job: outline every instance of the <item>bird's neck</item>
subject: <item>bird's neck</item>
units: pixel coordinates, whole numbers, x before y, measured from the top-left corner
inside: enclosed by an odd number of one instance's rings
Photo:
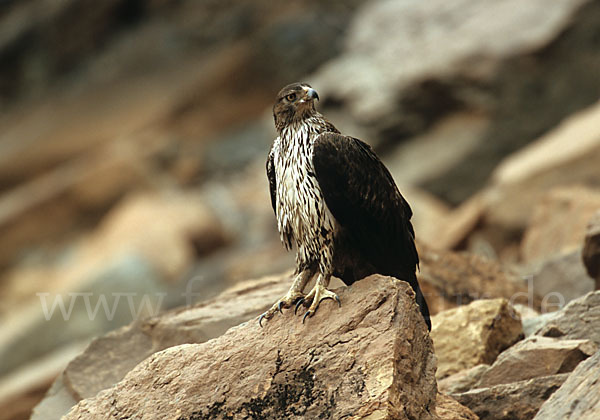
[[[327,124],[322,115],[317,113],[301,120],[294,121],[279,130],[279,136],[281,141],[284,145],[299,144],[299,143],[308,145],[312,143],[317,134],[327,131]]]

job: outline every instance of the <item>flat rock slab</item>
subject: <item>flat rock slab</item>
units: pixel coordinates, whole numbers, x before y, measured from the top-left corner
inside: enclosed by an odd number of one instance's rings
[[[600,418],[600,352],[597,353],[580,364],[578,366],[559,389],[544,403],[535,417],[535,420],[567,420],[571,419],[584,420],[596,420]]]
[[[156,353],[140,364],[115,386],[81,402],[71,410],[65,419],[112,419],[116,418],[197,420],[204,419],[342,419],[434,419],[437,394],[435,379],[435,358],[425,324],[414,301],[414,294],[408,284],[388,277],[372,276],[349,287],[336,290],[342,302],[341,309],[333,302],[323,302],[317,314],[304,323],[290,309],[270,320],[261,329],[255,319],[233,328],[222,336],[206,343],[181,345]]]
[[[450,394],[455,400],[471,409],[482,420],[529,420],[534,417],[542,405],[563,383],[569,375],[568,373],[543,377],[485,388],[480,388],[459,394]],[[563,417],[555,417],[558,419]]]
[[[516,344],[500,354],[492,366],[484,372],[477,387],[489,387],[495,385],[504,384],[538,377],[570,372],[582,361],[594,354],[598,349],[597,345],[589,340],[565,340],[547,337],[533,336]]]
[[[520,318],[506,299],[491,299],[475,301],[470,304],[442,312],[432,317],[433,326],[431,336],[434,342],[436,355],[439,361],[437,374],[438,380],[445,377],[480,364],[491,364],[501,352],[515,343],[523,336],[522,326]]]

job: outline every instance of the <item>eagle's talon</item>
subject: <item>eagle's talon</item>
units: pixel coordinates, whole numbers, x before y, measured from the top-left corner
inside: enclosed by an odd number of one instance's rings
[[[303,317],[302,322],[304,324],[307,317],[310,316],[314,315],[314,312],[310,310],[308,311],[307,311]]]
[[[301,298],[297,301],[294,312],[294,315],[296,315],[299,308],[305,301],[305,297]]]
[[[259,321],[258,322],[260,327],[263,328],[262,324],[262,320],[264,319],[267,313],[266,312],[260,315],[262,316],[259,317]]]

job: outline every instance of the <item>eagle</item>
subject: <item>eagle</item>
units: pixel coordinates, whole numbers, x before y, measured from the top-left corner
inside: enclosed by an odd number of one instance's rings
[[[259,324],[295,304],[295,313],[302,304],[307,308],[302,321],[313,316],[324,299],[333,299],[341,306],[340,298],[328,288],[332,276],[339,277],[347,286],[373,273],[391,276],[410,283],[429,331],[431,327],[428,307],[416,277],[419,259],[415,244],[415,234],[411,222],[412,210],[398,189],[390,173],[368,144],[356,138],[344,135],[315,108],[315,101],[319,99],[317,92],[307,83],[294,83],[284,87],[278,94],[273,109],[274,122],[278,135],[269,151],[266,167],[272,205],[276,218],[281,240],[287,249],[296,248],[296,267],[290,291],[259,317]],[[316,276],[315,286],[306,295],[303,288]]]

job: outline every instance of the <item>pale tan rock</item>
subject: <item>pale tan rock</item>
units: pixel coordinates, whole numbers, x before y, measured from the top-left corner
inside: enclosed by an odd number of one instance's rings
[[[533,262],[547,260],[553,255],[579,250],[581,246],[586,233],[588,223],[593,216],[600,208],[600,190],[575,185],[567,187],[558,187],[547,192],[535,206],[532,216],[522,242],[522,255],[525,262]]]
[[[489,300],[478,300],[467,305],[445,311],[432,317],[432,328],[431,335],[438,360],[438,370],[436,376],[439,379],[480,364],[491,364],[501,352],[512,345],[520,339],[523,333],[520,319],[506,299],[491,299]]]
[[[499,385],[488,388],[479,388],[463,393],[450,395],[459,402],[469,408],[483,420],[529,420],[534,418],[540,407],[565,381],[570,374],[565,373],[556,375]]]
[[[315,316],[304,323],[289,310],[271,320],[261,329],[256,319],[231,329],[221,337],[202,344],[190,344],[173,347],[153,355],[135,368],[116,386],[78,404],[64,419],[108,419],[116,416],[142,419],[200,419],[283,418],[292,419],[325,417],[329,418],[384,419],[402,418],[433,419],[437,394],[434,375],[435,358],[425,324],[414,300],[412,289],[406,283],[380,276],[372,276],[347,288],[336,289],[343,303],[342,309],[332,302],[324,302]]]
[[[598,352],[579,365],[562,385],[542,406],[534,418],[537,420],[595,420],[600,418],[600,352]]]
[[[438,390],[443,393],[448,394],[460,393],[468,391],[475,388],[481,377],[490,367],[490,365],[485,364],[481,364],[453,374],[438,381]]]
[[[532,336],[518,343],[501,353],[491,367],[483,373],[477,385],[478,388],[482,388],[545,376],[571,372],[580,362],[586,359],[598,350],[598,346],[590,340],[564,340],[548,337]]]

